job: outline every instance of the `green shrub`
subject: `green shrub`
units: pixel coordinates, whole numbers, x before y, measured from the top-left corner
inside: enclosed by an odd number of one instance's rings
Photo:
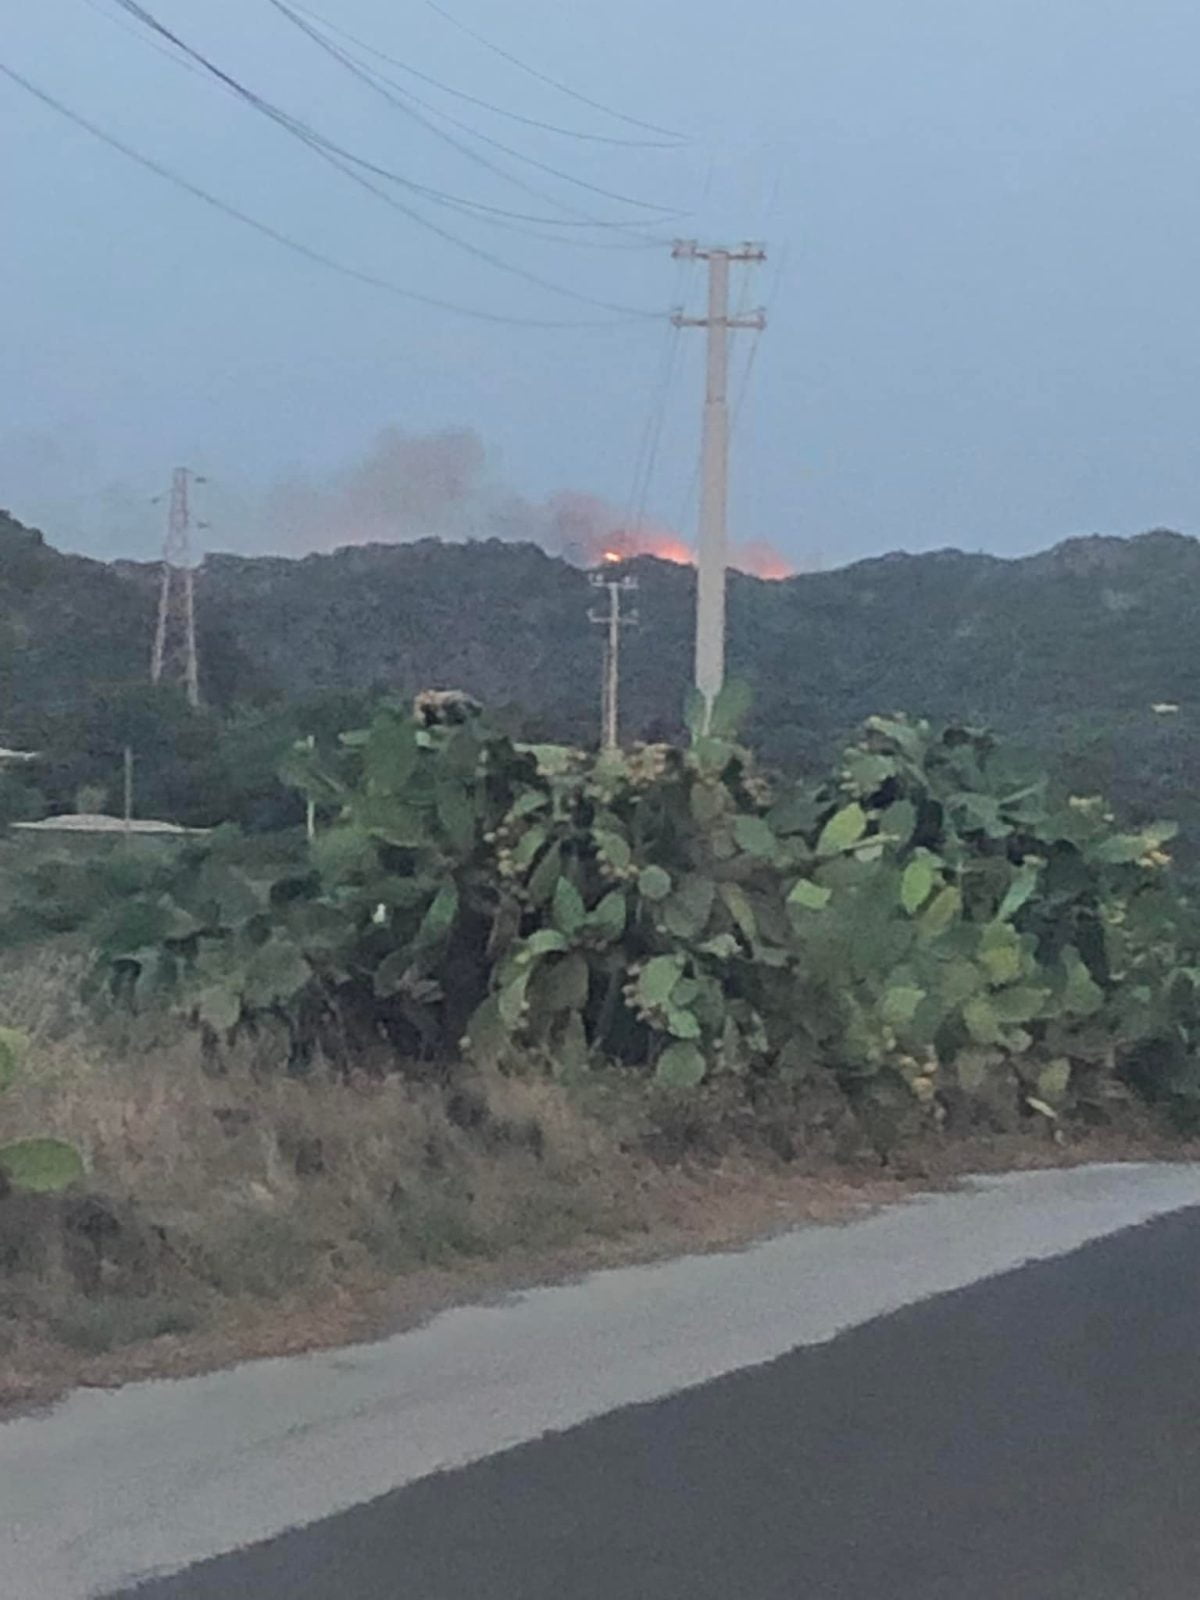
[[[781,783],[763,775],[734,736],[745,697],[732,685],[686,749],[658,744],[595,756],[561,746],[521,747],[473,715],[455,726],[423,727],[403,710],[383,708],[368,729],[344,734],[335,759],[298,746],[285,773],[332,821],[312,842],[219,835],[162,859],[115,897],[94,925],[108,994],[133,1006],[182,1005],[214,1046],[239,1032],[286,1028],[293,1071],[321,1056],[339,1068],[450,1063],[459,1050],[502,1069],[532,1059],[567,1077],[613,1061],[651,1077],[661,1093],[688,1094],[706,1082],[781,1083],[792,1093],[838,1091],[882,1142],[920,1125],[1105,1114],[1128,1084],[1182,1112],[1199,1100],[1196,919],[1169,876],[1170,824],[1122,832],[1099,799],[1058,796],[984,731],[875,717],[825,780]]]

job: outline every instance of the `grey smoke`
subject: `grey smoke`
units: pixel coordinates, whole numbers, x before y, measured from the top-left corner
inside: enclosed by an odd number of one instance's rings
[[[193,548],[198,559],[206,550],[299,557],[356,545],[411,542],[430,537],[454,543],[488,538],[534,542],[580,566],[596,565],[608,548],[688,560],[686,542],[677,531],[645,519],[631,528],[624,511],[597,496],[563,489],[536,503],[514,490],[496,469],[479,434],[465,428],[418,435],[394,426],[382,430],[361,457],[322,475],[297,470],[266,488],[231,479],[214,460],[188,462],[205,480],[195,486]],[[161,484],[141,486],[115,480],[88,491],[104,470],[89,434],[83,428],[0,439],[0,477],[26,492],[11,496],[14,514],[41,525],[53,544],[98,555],[153,560],[161,547],[165,517],[164,490],[174,463],[164,464]],[[749,570],[773,575],[774,551],[746,546],[733,558]]]
[[[296,473],[238,511],[231,505],[215,521],[231,533],[235,522],[242,523],[242,537],[224,540],[225,545],[265,553],[304,555],[360,544],[409,542],[430,537],[453,542],[492,538],[535,541],[551,552],[584,564],[594,554],[600,528],[617,528],[621,514],[598,499],[558,494],[539,504],[520,496],[495,472],[482,439],[469,429],[419,435],[391,426],[380,433],[362,458],[321,479]],[[580,505],[586,506],[587,537],[581,539]]]
[[[489,536],[504,498],[504,490],[493,481],[482,441],[471,431],[451,431],[419,437],[392,427],[382,432],[362,459],[321,481],[299,476],[276,485],[264,498],[259,512],[256,544],[281,554],[306,554],[354,544],[410,541],[431,536],[453,541]]]

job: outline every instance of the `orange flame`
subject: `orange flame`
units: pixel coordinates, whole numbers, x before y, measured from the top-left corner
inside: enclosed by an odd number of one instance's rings
[[[644,525],[635,531],[626,529],[606,530],[602,536],[607,547],[603,550],[602,559],[607,562],[624,562],[640,556],[648,556],[682,565],[692,564],[695,558],[691,549],[681,540],[665,531]],[[593,564],[586,543],[582,552],[584,564]]]
[[[561,493],[551,504],[557,546],[567,558],[585,567],[630,560],[643,555],[682,565],[694,565],[697,557],[693,549],[674,531],[643,520],[634,527],[623,526],[617,512],[597,497]],[[739,571],[764,579],[775,580],[793,576],[794,568],[769,544],[754,542],[733,548],[729,565]]]
[[[778,581],[795,575],[795,567],[768,543],[755,541],[735,548],[731,555],[731,565],[741,572],[767,580]]]

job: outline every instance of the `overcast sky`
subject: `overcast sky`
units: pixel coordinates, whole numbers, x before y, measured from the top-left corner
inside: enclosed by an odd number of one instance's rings
[[[262,0],[149,0],[157,16],[265,96],[353,151],[418,183],[503,209],[565,220],[564,205],[662,237],[765,238],[771,256],[747,291],[770,310],[734,441],[735,536],[772,541],[794,560],[836,563],[899,547],[1027,551],[1076,533],[1200,528],[1200,330],[1195,313],[1200,270],[1200,10],[1192,0],[804,0],[448,1],[457,17],[590,98],[693,137],[686,149],[623,148],[540,132],[386,71],[460,121],[587,183],[691,214],[677,221],[565,183],[441,123],[447,133],[540,192],[518,189],[371,92]],[[534,330],[462,319],[334,275],[168,187],[0,79],[0,284],[0,502],[63,544],[101,554],[149,554],[159,513],[147,504],[181,461],[211,475],[215,546],[261,546],[249,508],[271,484],[336,477],[368,453],[381,430],[473,429],[486,445],[490,477],[532,503],[566,489],[625,503],[669,337],[663,322],[640,318],[611,328]],[[380,203],[212,82],[164,57],[112,0],[9,0],[0,59],[108,130],[271,226],[362,271],[427,294],[513,317],[603,319],[611,315],[491,266]],[[311,0],[323,16],[417,69],[529,117],[620,139],[639,130],[554,92],[467,38],[423,0]],[[574,234],[609,245],[641,242],[619,232],[546,225],[547,243],[433,204],[382,179],[383,189],[475,247],[591,299],[662,312],[681,291],[667,244],[599,249],[556,242]],[[694,472],[701,386],[701,334],[682,336],[647,510],[676,525]],[[696,271],[681,288],[698,311],[702,284]]]

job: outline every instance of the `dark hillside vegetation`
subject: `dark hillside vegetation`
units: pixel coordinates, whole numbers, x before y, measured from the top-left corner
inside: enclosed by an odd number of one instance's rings
[[[475,694],[514,734],[586,744],[596,732],[600,640],[585,618],[592,598],[585,573],[529,544],[416,542],[356,547],[300,559],[209,556],[197,585],[207,716],[199,720],[144,687],[157,584],[154,567],[65,556],[10,518],[0,519],[0,737],[52,750],[57,763],[41,781],[52,807],[68,806],[81,785],[115,785],[122,746],[132,734],[143,758],[142,807],[195,823],[231,816],[257,827],[278,820],[281,798],[245,747],[261,724],[274,753],[313,724],[347,722],[346,701],[449,685]],[[1156,532],[1130,539],[1078,538],[1037,556],[1012,561],[954,551],[892,556],[778,582],[730,577],[730,663],[756,693],[747,735],[766,761],[790,770],[819,767],[865,716],[891,707],[943,721],[984,724],[1029,746],[1071,787],[1109,793],[1132,822],[1167,813],[1183,823],[1182,856],[1200,819],[1200,745],[1193,722],[1200,699],[1200,657],[1195,649],[1200,544],[1179,534]],[[690,669],[694,573],[647,558],[636,561],[643,626],[626,637],[623,720],[629,737],[677,735]]]

